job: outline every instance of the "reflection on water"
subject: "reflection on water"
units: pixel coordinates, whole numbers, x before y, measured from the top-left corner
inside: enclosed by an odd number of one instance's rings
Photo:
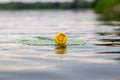
[[[103,36],[120,36],[120,32],[116,31],[117,32],[101,32],[97,33],[98,35]]]
[[[82,10],[75,12],[71,10],[58,10],[60,11],[54,10],[43,10],[39,11],[0,11],[0,80],[55,80],[108,80],[119,80],[120,78],[120,63],[119,65],[120,59],[120,26],[119,24],[115,25],[110,25],[102,24],[106,22],[97,21],[96,19],[98,16],[91,10]],[[82,46],[80,45],[28,45],[24,45],[19,43],[20,40],[26,39],[30,40],[34,40],[39,36],[43,36],[52,38],[57,33],[61,31],[67,34],[68,39],[84,40],[88,43]]]
[[[109,52],[110,51],[106,52],[99,52],[96,54],[103,54],[110,55],[114,55],[112,56],[117,55],[113,58],[108,58],[106,59],[113,60],[120,60],[119,56],[120,52],[118,51],[113,51]]]
[[[119,50],[118,52],[98,52],[98,54],[120,54]]]
[[[103,37],[103,38],[97,40],[99,43],[95,43],[95,45],[98,45],[98,46],[120,46],[120,38],[119,37],[120,36],[120,29],[119,26],[114,26],[112,27],[113,29],[109,31],[108,31],[107,30],[102,32],[98,32],[96,33],[99,36]],[[111,28],[111,26],[108,26],[109,28]],[[114,27],[114,28],[113,27]]]
[[[94,45],[103,46],[120,46],[120,39],[101,39],[97,40],[102,42],[103,43],[96,44]]]
[[[116,42],[120,42],[120,39],[99,39],[99,41],[107,42],[111,42],[115,43]]]
[[[120,60],[120,58],[111,58],[111,60]]]
[[[102,25],[106,25],[113,26],[119,26],[120,25],[120,21],[106,21],[102,23]]]
[[[64,58],[64,54],[68,53],[67,52],[66,46],[67,47],[66,45],[56,45],[55,48],[55,54],[59,54],[59,58]]]
[[[67,50],[66,49],[66,45],[56,45],[55,48],[55,53],[58,54],[66,54]]]

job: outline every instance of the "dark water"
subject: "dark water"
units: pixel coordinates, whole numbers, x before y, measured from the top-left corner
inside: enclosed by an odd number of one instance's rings
[[[120,25],[104,25],[105,22],[98,21],[95,19],[99,16],[96,14],[91,10],[69,11],[71,10],[63,11],[54,11],[45,10],[47,11],[42,10],[44,11],[0,11],[0,80],[120,80]],[[25,39],[34,39],[39,36],[54,37],[55,34],[60,31],[64,32],[67,34],[68,38],[86,40],[87,44],[82,46],[78,45],[70,46],[70,45],[60,51],[58,50],[60,49],[55,49],[55,46],[51,45],[45,45],[40,46],[30,45],[25,45],[18,43],[20,40]]]

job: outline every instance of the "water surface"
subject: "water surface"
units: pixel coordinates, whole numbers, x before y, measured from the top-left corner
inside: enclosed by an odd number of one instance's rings
[[[30,11],[0,11],[0,80],[120,80],[120,46],[120,25],[104,25],[105,22],[98,21],[95,19],[99,16],[96,14],[91,10],[81,10],[77,11],[67,10],[58,10],[60,11],[50,10],[32,11],[28,10]],[[80,45],[76,45],[72,46],[68,45],[66,48],[60,49],[56,49],[56,46],[52,45],[24,45],[19,43],[20,40],[24,39],[28,39],[32,40],[37,39],[35,38],[39,36],[52,37],[59,31],[65,32],[70,39],[77,39],[84,40],[88,43],[82,46]]]

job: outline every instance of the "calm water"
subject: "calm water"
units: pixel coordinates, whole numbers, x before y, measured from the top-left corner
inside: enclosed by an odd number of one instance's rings
[[[91,10],[69,11],[71,10],[63,11],[54,11],[45,10],[47,11],[42,10],[44,11],[0,11],[0,80],[120,80],[120,25],[103,25],[103,22],[97,21],[96,19],[98,16]],[[86,40],[87,44],[82,46],[78,45],[70,46],[70,45],[61,51],[57,49],[56,51],[55,46],[51,45],[47,46],[41,45],[34,46],[36,45],[24,45],[19,43],[20,40],[25,39],[36,39],[37,36],[41,36],[52,37],[59,31],[65,32],[68,36],[68,38]]]

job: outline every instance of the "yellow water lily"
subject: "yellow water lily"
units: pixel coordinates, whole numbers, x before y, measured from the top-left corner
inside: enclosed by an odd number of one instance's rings
[[[61,32],[60,32],[56,34],[54,38],[54,40],[56,43],[57,44],[61,44],[61,45],[66,43],[67,41],[67,37],[65,33]]]

